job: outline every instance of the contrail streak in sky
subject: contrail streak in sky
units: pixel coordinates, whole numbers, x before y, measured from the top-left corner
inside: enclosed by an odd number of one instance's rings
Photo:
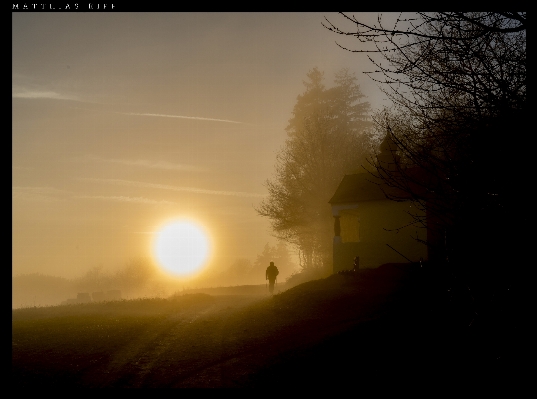
[[[161,200],[153,200],[142,197],[138,197],[116,196],[76,196],[73,198],[86,199],[93,199],[113,201],[126,202],[139,203],[148,204],[163,205],[161,204],[175,205],[176,203],[171,201]]]
[[[233,196],[246,197],[265,197],[264,194],[230,191],[201,189],[192,187],[180,187],[161,184],[140,182],[126,180],[116,179],[83,178],[79,179],[82,180],[97,182],[144,188],[155,188],[176,191],[184,191],[204,194]]]
[[[75,96],[67,95],[50,90],[34,90],[21,87],[17,85],[12,85],[12,98],[41,99],[45,99],[68,100],[86,102]],[[122,115],[140,116],[161,117],[170,118],[189,119],[193,120],[208,121],[223,122],[237,124],[243,124],[243,122],[213,118],[185,116],[179,115],[173,115],[150,113],[115,112]]]
[[[25,90],[21,90],[17,88],[12,88],[12,98],[40,99],[49,99],[62,100],[81,101],[77,97],[61,94],[53,91]]]
[[[192,171],[196,172],[200,172],[205,171],[205,169],[198,167],[190,165],[180,164],[175,164],[170,162],[162,161],[139,160],[117,159],[112,159],[102,158],[97,156],[87,155],[83,159],[100,162],[104,162],[122,164],[128,166],[137,166],[149,168],[172,170]]]
[[[15,200],[45,201],[63,201],[66,194],[70,194],[69,191],[62,190],[51,187],[40,187],[18,186],[14,186],[12,189],[12,199]]]
[[[211,121],[226,122],[228,123],[243,124],[243,122],[219,119],[200,117],[181,116],[177,115],[156,114],[148,113],[120,113],[125,115],[142,116],[164,117],[172,118],[189,119],[198,120]]]

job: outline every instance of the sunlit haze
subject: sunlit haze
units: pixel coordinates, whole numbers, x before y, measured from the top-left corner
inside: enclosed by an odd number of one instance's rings
[[[461,391],[514,390],[527,372],[532,297],[530,211],[521,210],[520,180],[531,146],[519,145],[530,124],[527,100],[526,12],[162,12],[170,3],[12,3],[12,360],[9,383],[12,387],[52,388],[221,388],[314,387],[368,394],[390,385],[399,394],[402,386],[431,390],[451,386]],[[130,11],[134,8],[155,7],[158,12]]]
[[[166,224],[155,234],[154,241],[154,256],[162,268],[171,274],[180,276],[193,274],[201,269],[207,260],[210,252],[209,240],[202,228],[194,222],[186,220],[178,220]]]
[[[277,245],[268,221],[254,211],[267,194],[265,181],[273,176],[276,156],[286,139],[286,127],[308,71],[316,67],[325,72],[326,85],[333,85],[334,73],[344,67],[355,73],[364,94],[373,107],[382,106],[381,94],[375,83],[361,72],[371,70],[370,62],[335,45],[337,38],[321,25],[325,16],[338,20],[336,13],[12,13],[12,275],[36,273],[75,279],[96,266],[113,273],[132,260],[143,258],[155,259],[152,247],[157,225],[179,214],[187,215],[209,234],[214,247],[209,254],[200,241],[193,244],[193,254],[178,255],[165,248],[157,255],[164,267],[170,267],[164,257],[187,256],[193,263],[171,271],[185,276],[198,267],[207,275],[224,270],[239,258],[254,261],[266,244]],[[260,273],[259,284],[264,284],[264,275]],[[375,12],[364,16],[375,19]]]

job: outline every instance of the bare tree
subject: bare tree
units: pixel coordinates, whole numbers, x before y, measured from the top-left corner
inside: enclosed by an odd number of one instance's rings
[[[374,162],[376,176],[388,186],[399,188],[419,206],[426,207],[428,222],[434,221],[434,242],[442,244],[442,258],[457,266],[458,274],[463,269],[469,286],[494,274],[498,281],[513,269],[506,268],[516,256],[515,248],[523,246],[524,238],[514,233],[528,217],[523,213],[515,215],[521,192],[517,182],[531,170],[525,163],[523,136],[528,127],[526,85],[526,12],[437,12],[400,15],[392,26],[386,27],[380,15],[376,24],[365,24],[358,17],[342,14],[339,24],[326,20],[324,27],[340,35],[355,37],[359,43],[356,49],[341,46],[350,51],[366,54],[375,68],[369,74],[392,101],[393,107],[378,112],[374,117],[376,128],[389,136],[385,144],[392,156],[382,162]],[[349,22],[353,28],[338,28]],[[491,286],[479,283],[481,288]]]

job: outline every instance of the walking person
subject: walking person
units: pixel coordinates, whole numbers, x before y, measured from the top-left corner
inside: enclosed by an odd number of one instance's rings
[[[270,262],[270,265],[267,267],[266,272],[266,278],[269,282],[269,291],[272,295],[273,294],[275,281],[279,272],[278,268],[274,265],[274,262]]]

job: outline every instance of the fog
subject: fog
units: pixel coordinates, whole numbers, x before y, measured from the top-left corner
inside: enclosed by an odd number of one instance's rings
[[[512,216],[519,201],[515,182],[527,158],[516,140],[505,139],[505,132],[522,132],[529,123],[526,90],[526,12],[457,12],[384,14],[350,13],[214,13],[40,12],[14,2],[12,22],[12,386],[28,387],[264,387],[275,382],[281,386],[336,386],[375,392],[389,379],[399,392],[401,386],[455,386],[494,390],[517,382],[526,370],[529,292],[528,248],[527,215]]]
[[[264,270],[258,265],[258,272],[236,272],[242,268],[251,269],[267,244],[277,246],[268,222],[254,211],[267,194],[265,181],[273,175],[276,155],[286,140],[285,128],[308,71],[316,67],[323,71],[329,85],[335,72],[344,67],[355,73],[364,94],[373,107],[381,106],[382,98],[375,84],[361,73],[371,68],[367,61],[336,46],[334,37],[321,24],[325,16],[338,19],[334,13],[12,13],[12,277],[39,275],[79,282],[96,269],[106,276],[119,276],[130,262],[146,258],[159,276],[158,266],[154,265],[152,241],[160,225],[178,216],[191,218],[209,232],[212,248],[202,274],[205,284],[264,284]],[[192,278],[168,279],[158,277],[167,284],[188,284]],[[295,266],[299,264],[296,249],[289,247]],[[15,296],[22,285],[13,283]],[[367,18],[375,18],[377,14],[363,14]]]

